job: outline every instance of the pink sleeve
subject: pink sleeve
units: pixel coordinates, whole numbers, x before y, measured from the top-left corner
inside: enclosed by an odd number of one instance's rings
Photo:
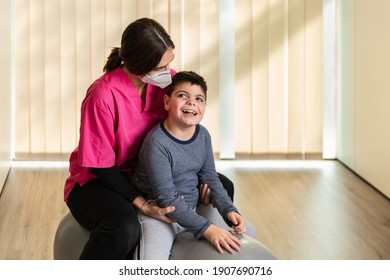
[[[85,167],[93,167],[102,168],[115,166],[116,158],[115,149],[116,151],[116,146],[114,124],[114,117],[110,109],[109,104],[103,103],[101,99],[90,96],[85,99],[82,105],[79,150],[79,165]]]

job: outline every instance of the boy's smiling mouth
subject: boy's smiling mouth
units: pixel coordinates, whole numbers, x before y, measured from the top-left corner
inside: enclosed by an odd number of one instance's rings
[[[181,111],[185,114],[191,114],[195,116],[198,114],[198,113],[193,110],[185,109]]]

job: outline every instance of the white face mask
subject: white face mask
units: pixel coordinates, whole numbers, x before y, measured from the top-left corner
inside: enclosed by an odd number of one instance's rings
[[[157,86],[161,88],[164,88],[170,84],[171,84],[172,80],[171,77],[170,70],[164,70],[166,71],[159,72],[153,75],[146,75],[140,79],[143,81],[143,82]]]

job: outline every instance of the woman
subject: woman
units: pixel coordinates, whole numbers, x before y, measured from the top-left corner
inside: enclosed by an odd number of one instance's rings
[[[95,81],[88,89],[81,107],[80,137],[79,144],[70,157],[70,174],[65,183],[64,198],[72,214],[79,223],[91,232],[90,236],[81,254],[79,259],[131,259],[140,236],[140,227],[136,209],[144,214],[166,222],[173,222],[165,215],[174,211],[174,207],[159,208],[157,204],[146,201],[129,182],[128,178],[133,172],[139,150],[145,135],[155,125],[166,117],[163,102],[163,97],[175,71],[170,69],[170,63],[174,58],[174,44],[169,35],[159,23],[151,19],[141,18],[130,24],[122,34],[121,47],[113,49],[104,68],[105,74]],[[232,183],[224,177],[220,176],[225,186],[232,190]],[[202,188],[202,196],[208,201],[208,188]]]

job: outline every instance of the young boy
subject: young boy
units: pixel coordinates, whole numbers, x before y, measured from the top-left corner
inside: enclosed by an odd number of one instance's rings
[[[237,234],[243,234],[246,230],[246,224],[244,220],[239,214],[221,183],[215,169],[213,153],[210,136],[206,128],[199,124],[203,117],[205,109],[207,86],[203,78],[192,71],[182,71],[175,75],[164,99],[164,106],[168,113],[167,119],[156,126],[147,135],[140,150],[139,157],[139,162],[132,180],[135,186],[151,201],[155,201],[162,207],[175,206],[176,210],[169,215],[176,223],[169,224],[140,214],[142,233],[140,248],[140,259],[168,259],[176,235],[184,231],[190,231],[196,239],[204,237],[214,245],[219,253],[223,252],[222,248],[232,254],[236,251],[240,251],[240,241],[226,229],[228,223]],[[198,205],[199,192],[198,187],[200,182],[208,185],[211,190],[211,197],[218,210],[210,206]],[[199,211],[204,212],[200,216]]]

